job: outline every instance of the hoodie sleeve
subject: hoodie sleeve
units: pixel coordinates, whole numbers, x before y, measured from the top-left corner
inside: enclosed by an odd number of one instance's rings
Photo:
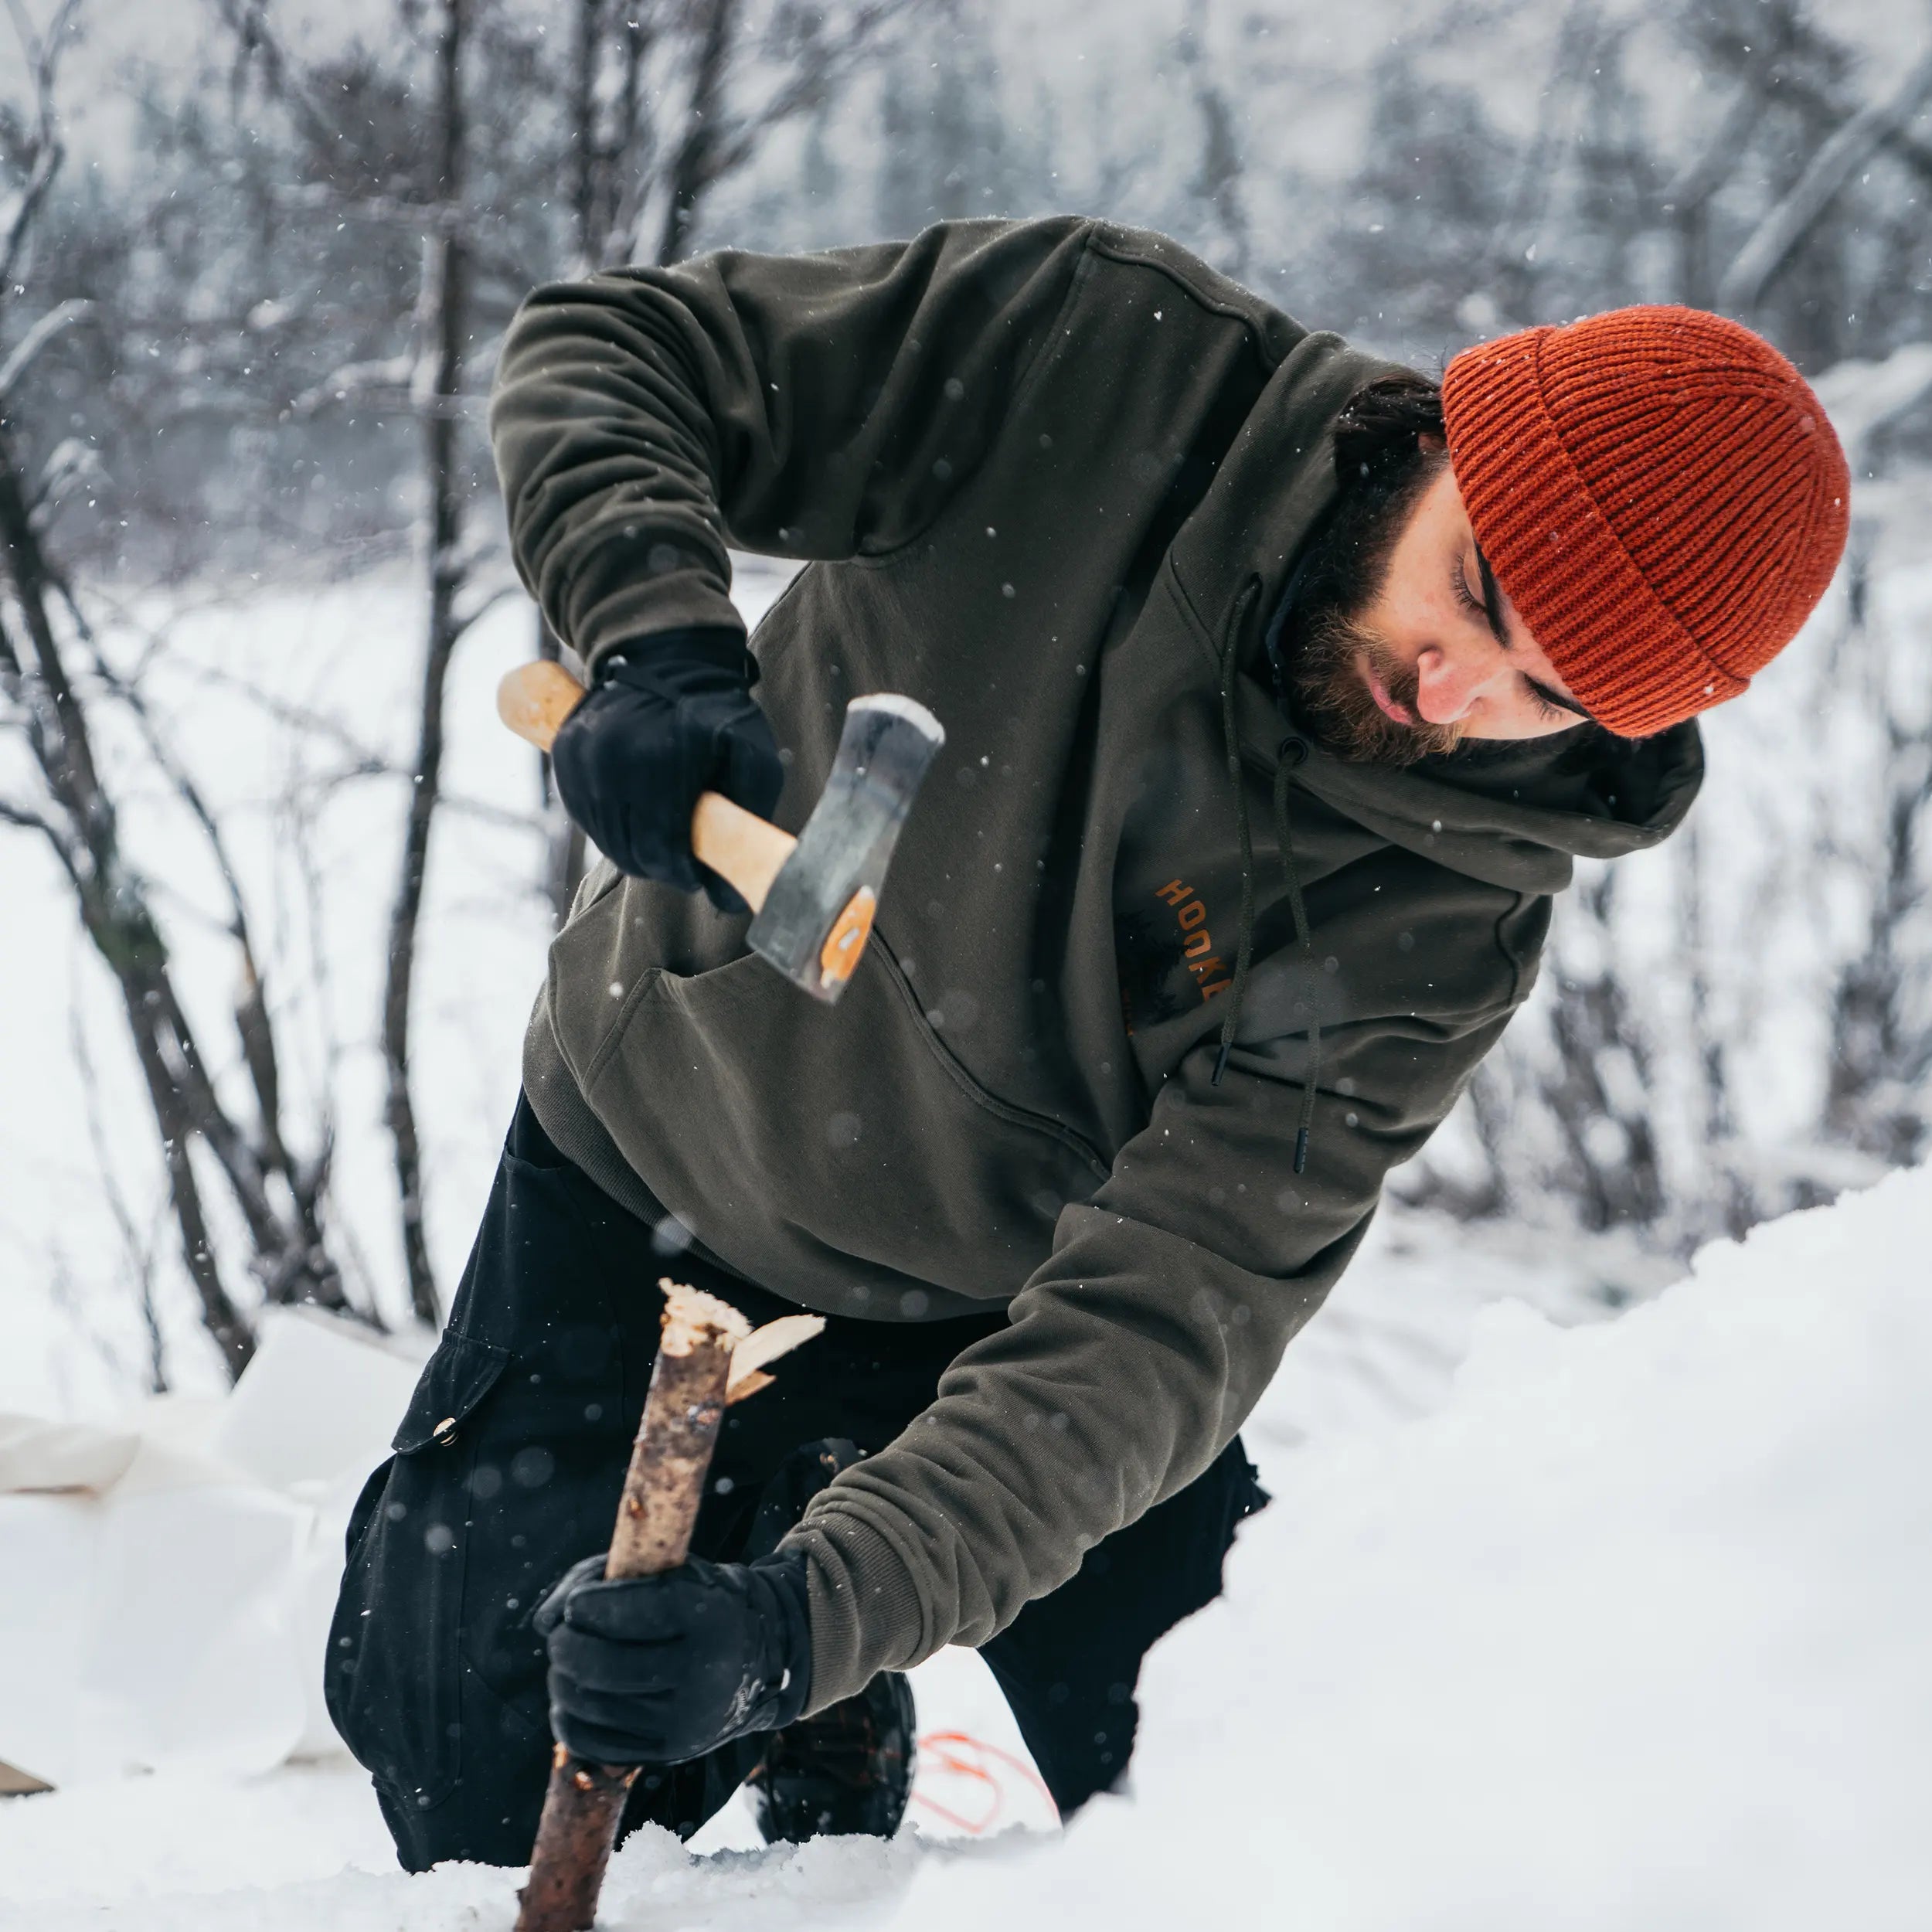
[[[919,534],[981,459],[1073,284],[1092,224],[1078,219],[944,223],[909,241],[792,257],[720,253],[669,268],[628,268],[536,289],[509,329],[490,401],[489,425],[517,570],[552,625],[590,665],[617,643],[682,626],[736,626],[726,545],[808,560],[889,553]]]
[[[1088,1548],[1192,1482],[1236,1434],[1274,1372],[1288,1342],[1319,1306],[1366,1233],[1386,1170],[1417,1151],[1503,1029],[1509,1006],[1449,1018],[1416,1015],[1358,1023],[1325,1034],[1311,1153],[1302,1175],[1291,1172],[1308,1044],[1301,1036],[1237,1052],[1219,1089],[1211,1086],[1212,1043],[1192,1051],[1158,1094],[1148,1126],[1123,1150],[1092,1200],[1062,1210],[1053,1253],[1011,1303],[1009,1327],[961,1353],[940,1383],[936,1401],[887,1449],[840,1475],[792,1534],[810,1557],[815,1709],[859,1690],[879,1669],[906,1669],[947,1643],[980,1645],[1077,1570]]]

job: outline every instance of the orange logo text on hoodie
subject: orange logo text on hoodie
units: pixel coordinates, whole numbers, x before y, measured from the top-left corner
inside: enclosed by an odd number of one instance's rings
[[[1177,878],[1156,889],[1158,896],[1172,908],[1182,934],[1183,956],[1203,1000],[1227,989],[1231,983],[1228,971],[1215,951],[1207,925],[1205,904],[1192,888]]]

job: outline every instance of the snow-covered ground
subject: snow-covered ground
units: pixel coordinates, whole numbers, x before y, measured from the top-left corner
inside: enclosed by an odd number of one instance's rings
[[[1145,1721],[1129,1795],[1097,1801],[1061,1838],[1031,1832],[965,1846],[932,1843],[917,1820],[899,1841],[689,1852],[662,1833],[641,1834],[614,1861],[601,1923],[623,1929],[861,1927],[946,1932],[1068,1926],[1288,1925],[1312,1932],[1922,1932],[1932,1903],[1932,1311],[1923,1258],[1932,1243],[1932,1171],[1918,1169],[1703,1253],[1689,1278],[1613,1322],[1566,1328],[1514,1302],[1478,1315],[1470,1353],[1433,1412],[1396,1425],[1342,1430],[1269,1459],[1276,1503],[1246,1528],[1230,1565],[1227,1595],[1155,1649],[1141,1682]],[[0,1927],[36,1931],[488,1932],[513,1920],[515,1874],[459,1866],[413,1879],[393,1872],[375,1809],[350,1773],[318,1766],[236,1783],[184,1771],[0,1802]],[[981,1694],[934,1680],[936,1702]]]

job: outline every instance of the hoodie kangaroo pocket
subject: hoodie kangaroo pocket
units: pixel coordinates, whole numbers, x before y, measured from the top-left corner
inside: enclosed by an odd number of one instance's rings
[[[753,955],[690,978],[658,973],[645,988],[587,1080],[586,1097],[658,1199],[717,1257],[749,1278],[819,1308],[880,1318],[929,1319],[1015,1292],[1049,1251],[1061,1207],[1090,1196],[1107,1172],[1095,1150],[1063,1124],[993,1094],[939,1039],[877,934],[838,1005],[820,1005]],[[933,1291],[961,1298],[950,1308]]]

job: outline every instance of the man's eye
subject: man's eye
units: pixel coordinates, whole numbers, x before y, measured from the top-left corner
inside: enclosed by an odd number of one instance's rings
[[[1579,722],[1574,714],[1554,702],[1533,684],[1526,682],[1525,689],[1532,701],[1539,716],[1546,720],[1560,721],[1567,723]]]
[[[1464,570],[1459,564],[1452,573],[1454,590],[1458,600],[1466,610],[1488,622],[1487,610],[1481,600],[1471,591]]]

